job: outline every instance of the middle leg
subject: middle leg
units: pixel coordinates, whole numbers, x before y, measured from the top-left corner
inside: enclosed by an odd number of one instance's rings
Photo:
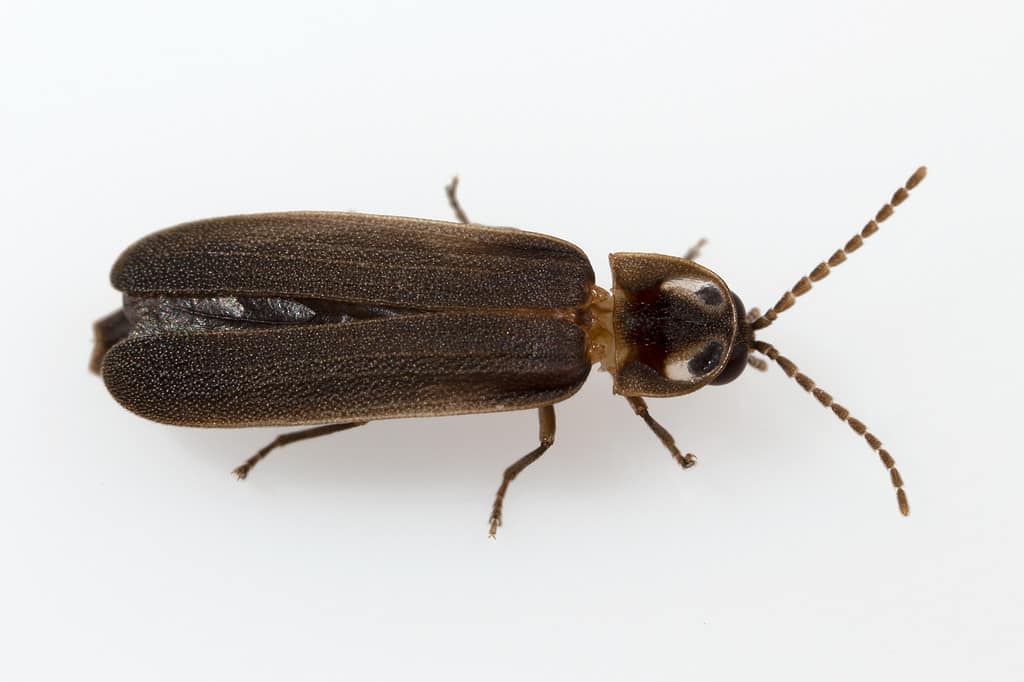
[[[457,196],[457,191],[459,180],[458,176],[454,176],[449,185],[445,187],[449,203],[459,221],[465,224],[470,224],[471,222],[462,208]]]
[[[494,538],[498,529],[502,524],[502,513],[503,503],[509,484],[528,466],[538,459],[554,443],[555,429],[555,414],[553,404],[538,408],[540,446],[518,460],[505,470],[501,484],[496,494],[492,509],[490,520],[489,537]]]

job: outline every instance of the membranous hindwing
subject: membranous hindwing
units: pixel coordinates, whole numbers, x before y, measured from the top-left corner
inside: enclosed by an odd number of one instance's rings
[[[728,364],[740,327],[739,319],[744,313],[738,309],[737,300],[718,276],[690,260],[654,254],[616,253],[609,256],[613,279],[615,358],[614,391],[625,396],[669,397],[689,393],[713,381]]]

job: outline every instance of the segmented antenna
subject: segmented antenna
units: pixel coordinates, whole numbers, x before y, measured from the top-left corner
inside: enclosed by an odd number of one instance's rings
[[[794,305],[797,297],[804,295],[812,289],[812,282],[817,282],[823,279],[836,267],[845,261],[847,257],[862,246],[865,239],[877,232],[880,224],[889,218],[894,213],[894,208],[904,202],[909,196],[909,192],[922,182],[926,175],[926,169],[923,165],[910,177],[904,185],[895,192],[889,202],[883,205],[874,218],[867,223],[862,230],[851,238],[842,249],[836,251],[826,262],[822,262],[812,270],[810,274],[800,279],[770,310],[753,322],[752,326],[754,330],[765,328],[774,322],[778,315]]]
[[[903,488],[903,480],[895,465],[894,459],[881,445],[881,441],[869,431],[864,423],[851,416],[849,410],[834,401],[831,395],[817,386],[814,381],[799,371],[796,365],[786,357],[780,355],[776,348],[767,342],[755,340],[753,344],[754,349],[776,362],[789,377],[794,379],[804,390],[810,393],[824,406],[828,408],[842,421],[847,423],[855,433],[863,437],[871,449],[878,454],[883,464],[889,472],[892,484],[896,489],[897,499],[900,511],[905,516],[909,516],[910,510],[906,494]]]

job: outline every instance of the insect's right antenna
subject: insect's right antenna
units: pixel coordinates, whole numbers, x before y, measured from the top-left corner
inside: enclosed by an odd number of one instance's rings
[[[909,515],[910,510],[901,475],[895,466],[894,460],[887,450],[881,447],[881,440],[869,431],[864,423],[853,417],[847,409],[834,401],[831,395],[816,385],[814,381],[799,371],[796,365],[787,358],[779,354],[776,348],[767,342],[757,340],[753,341],[753,348],[778,364],[787,375],[792,378],[806,391],[810,393],[825,407],[830,408],[837,418],[849,425],[853,431],[865,439],[870,448],[878,454],[883,464],[889,472],[891,482],[896,490],[898,505],[901,513],[905,516]]]
[[[848,255],[860,248],[864,244],[863,240],[878,231],[879,225],[891,216],[895,208],[907,199],[910,191],[916,187],[926,176],[926,169],[923,165],[910,177],[904,185],[895,192],[889,202],[883,205],[874,218],[868,222],[862,230],[848,241],[842,249],[836,251],[830,258],[813,269],[809,275],[802,278],[770,309],[763,315],[752,323],[752,328],[756,330],[764,328],[773,323],[779,314],[795,304],[796,298],[808,292],[812,287],[812,283],[823,279],[836,267],[845,261]]]

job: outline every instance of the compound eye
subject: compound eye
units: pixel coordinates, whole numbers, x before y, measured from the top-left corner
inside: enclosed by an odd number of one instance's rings
[[[711,341],[693,352],[680,352],[666,359],[663,372],[664,376],[673,381],[695,381],[706,375],[720,365],[724,352],[724,345],[718,341]]]
[[[715,385],[722,385],[731,382],[740,376],[746,367],[749,350],[747,343],[736,342],[722,371],[710,384]],[[732,296],[736,313],[736,321],[743,321],[746,315],[745,306],[734,292]]]
[[[731,382],[740,376],[746,367],[749,350],[746,344],[737,344],[733,349],[727,362],[721,373],[710,383],[713,385],[722,385]]]

